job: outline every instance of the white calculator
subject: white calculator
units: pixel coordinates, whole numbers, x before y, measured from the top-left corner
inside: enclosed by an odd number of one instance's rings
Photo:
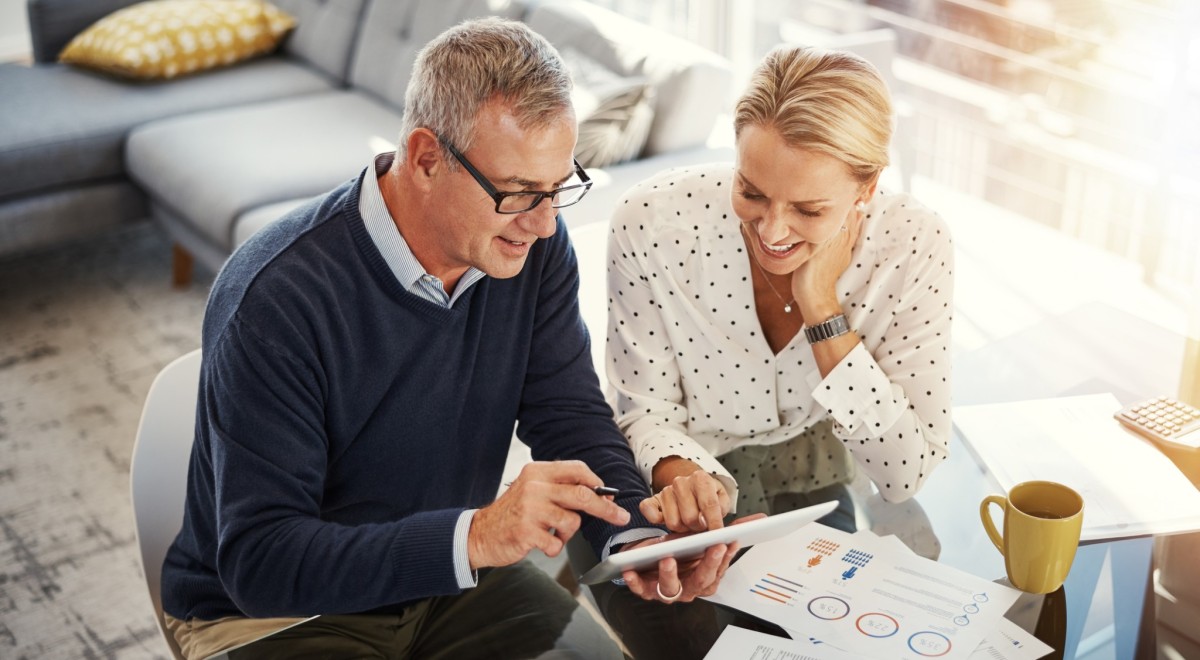
[[[1181,448],[1200,449],[1200,409],[1166,396],[1143,401],[1120,410],[1113,416],[1123,425],[1155,442]]]

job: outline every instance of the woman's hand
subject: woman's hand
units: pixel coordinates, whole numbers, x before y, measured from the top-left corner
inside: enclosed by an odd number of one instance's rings
[[[654,471],[654,485],[660,488],[655,495],[642,501],[639,506],[642,513],[650,523],[665,525],[671,532],[694,532],[723,527],[723,518],[731,510],[731,500],[722,483],[691,461],[677,457],[669,457],[659,462]]]
[[[843,226],[845,230],[840,230],[820,245],[809,259],[792,273],[792,294],[799,305],[806,320],[818,323],[829,317],[822,315],[827,312],[840,313],[835,287],[837,281],[850,264],[852,251],[861,234],[865,214],[855,206],[848,213]],[[830,303],[835,306],[837,310],[825,310]]]

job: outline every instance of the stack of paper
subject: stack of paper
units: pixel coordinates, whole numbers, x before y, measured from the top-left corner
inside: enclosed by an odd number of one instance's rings
[[[735,629],[722,636],[709,658],[786,658],[822,660],[841,660],[845,658],[884,658],[890,660],[913,660],[935,657],[947,660],[1034,660],[1053,650],[1003,618],[1021,593],[916,555],[894,536],[881,537],[867,531],[850,534],[814,523],[784,538],[755,546],[727,571],[717,593],[708,600],[749,613],[783,627],[794,638],[790,641]]]
[[[1049,480],[1063,483],[1079,492],[1085,501],[1082,541],[1106,540],[1139,535],[1178,533],[1200,529],[1200,493],[1167,457],[1145,440],[1125,430],[1111,417],[1121,406],[1112,394],[1103,394],[1017,402],[954,407],[953,420],[967,444],[1005,490],[1026,480]]]

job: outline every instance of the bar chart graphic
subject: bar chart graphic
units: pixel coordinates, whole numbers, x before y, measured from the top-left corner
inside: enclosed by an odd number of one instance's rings
[[[796,596],[799,590],[805,588],[801,584],[768,572],[766,575],[758,579],[750,591],[756,595],[788,606]]]

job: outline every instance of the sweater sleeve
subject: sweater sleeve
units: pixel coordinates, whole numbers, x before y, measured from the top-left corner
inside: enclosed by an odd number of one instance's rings
[[[236,318],[204,354],[201,387],[202,433],[209,445],[212,463],[217,531],[216,561],[220,580],[237,607],[251,617],[288,616],[360,612],[400,602],[459,592],[453,559],[454,529],[462,509],[424,511],[392,522],[349,526],[321,520],[320,510],[329,456],[323,406],[327,386],[314,359],[311,364],[261,337]]]
[[[578,301],[579,279],[577,262],[564,225],[560,218],[555,236],[549,239],[536,308],[530,357],[518,418],[517,436],[529,445],[535,460],[581,460],[609,486],[619,488],[623,494],[615,502],[630,513],[632,519],[626,527],[618,528],[590,516],[584,516],[582,531],[600,557],[611,536],[626,529],[653,526],[644,519],[638,508],[639,501],[649,496],[648,488],[636,469],[629,446],[613,421],[612,412],[602,395],[592,362],[589,335],[580,313]]]

